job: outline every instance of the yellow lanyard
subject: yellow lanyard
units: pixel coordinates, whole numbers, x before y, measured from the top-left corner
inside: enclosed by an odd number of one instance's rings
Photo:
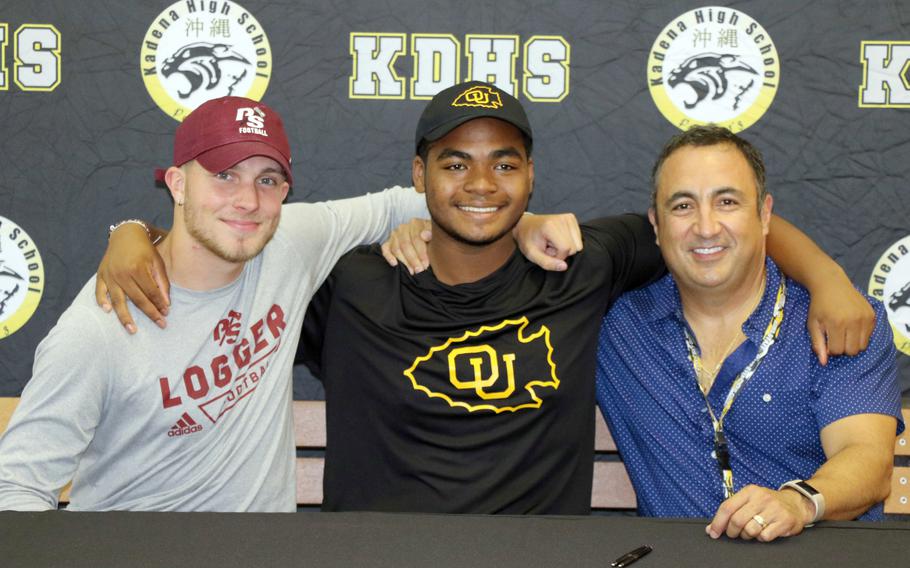
[[[723,429],[723,422],[737,395],[745,384],[751,379],[759,365],[778,336],[784,315],[784,307],[786,299],[786,291],[785,278],[781,278],[771,319],[765,331],[755,357],[739,374],[734,381],[726,397],[722,411],[719,419],[715,417],[706,393],[699,389],[705,399],[706,406],[714,429],[714,448],[715,456],[722,474],[725,499],[733,495],[733,473],[730,465],[729,452]],[[694,338],[686,325],[684,329],[688,354],[696,374],[696,381],[701,362]]]

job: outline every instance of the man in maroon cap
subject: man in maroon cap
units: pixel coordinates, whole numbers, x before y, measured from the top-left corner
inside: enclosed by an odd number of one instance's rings
[[[35,510],[55,508],[61,490],[71,480],[70,510],[160,510],[295,511],[294,455],[290,378],[294,354],[307,302],[342,253],[359,243],[379,240],[389,229],[416,215],[426,215],[424,199],[411,189],[395,188],[377,194],[329,203],[281,205],[292,182],[290,149],[280,116],[264,104],[238,97],[227,97],[203,103],[177,128],[173,165],[160,174],[175,201],[172,230],[157,247],[171,281],[171,309],[167,331],[141,318],[133,335],[124,333],[115,315],[97,310],[92,277],[37,349],[32,377],[4,436],[0,440],[0,509]]]

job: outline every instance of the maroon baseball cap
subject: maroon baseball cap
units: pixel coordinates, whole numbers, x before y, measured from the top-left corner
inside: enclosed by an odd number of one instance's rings
[[[273,159],[281,165],[288,183],[292,185],[290,149],[283,123],[278,113],[263,103],[241,97],[227,96],[210,100],[199,106],[188,115],[177,129],[174,142],[173,164],[178,167],[194,159],[209,172],[221,172],[252,156],[265,156]]]

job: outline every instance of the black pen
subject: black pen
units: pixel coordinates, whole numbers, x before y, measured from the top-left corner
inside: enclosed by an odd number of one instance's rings
[[[644,545],[621,556],[611,563],[611,567],[616,568],[623,568],[630,565],[652,551],[651,546]]]

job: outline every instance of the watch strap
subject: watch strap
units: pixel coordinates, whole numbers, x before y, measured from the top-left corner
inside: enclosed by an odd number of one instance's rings
[[[809,523],[804,526],[811,527],[824,516],[825,510],[825,500],[822,494],[805,480],[795,479],[782,484],[778,490],[789,489],[794,490],[812,502],[815,507],[815,514]]]

